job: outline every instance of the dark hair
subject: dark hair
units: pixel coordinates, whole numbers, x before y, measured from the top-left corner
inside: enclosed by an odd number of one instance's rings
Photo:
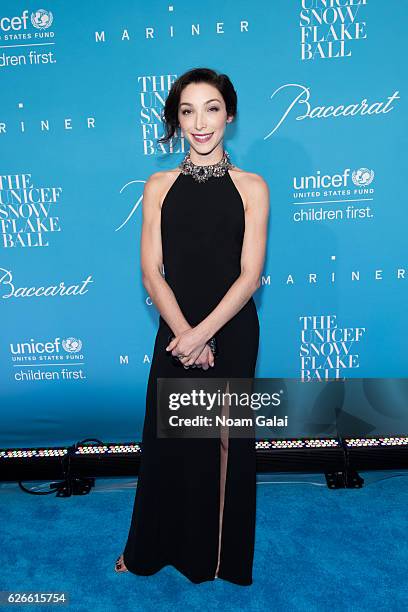
[[[178,115],[179,102],[182,90],[190,83],[206,82],[216,87],[223,97],[226,107],[227,115],[236,117],[237,111],[237,95],[230,79],[226,74],[219,74],[214,70],[206,68],[195,68],[184,73],[172,84],[163,109],[161,115],[165,128],[165,135],[157,140],[157,142],[167,143],[173,136],[179,126]]]

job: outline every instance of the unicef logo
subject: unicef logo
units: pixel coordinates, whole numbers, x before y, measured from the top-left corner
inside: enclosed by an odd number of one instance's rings
[[[369,185],[372,181],[374,177],[374,171],[366,168],[361,168],[352,172],[352,177],[353,183],[357,186],[365,186]]]
[[[42,30],[46,29],[50,27],[53,21],[53,16],[52,12],[44,9],[39,9],[31,14],[31,21],[33,26],[38,29]]]
[[[70,353],[75,353],[80,351],[82,347],[82,343],[81,340],[76,338],[71,337],[66,339],[62,340],[62,345],[65,350]]]

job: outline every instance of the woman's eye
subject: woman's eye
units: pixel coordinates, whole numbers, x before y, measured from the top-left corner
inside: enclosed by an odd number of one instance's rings
[[[182,111],[181,114],[184,115],[191,112],[189,109],[186,109]],[[214,111],[212,110],[219,111],[219,108],[217,107],[212,107],[208,110]]]

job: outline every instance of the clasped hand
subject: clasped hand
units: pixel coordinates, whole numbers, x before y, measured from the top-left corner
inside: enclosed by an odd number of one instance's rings
[[[210,367],[214,367],[215,359],[210,347],[202,337],[198,335],[195,328],[191,328],[176,336],[171,341],[166,348],[166,351],[171,352],[172,355],[179,358],[184,367],[187,368],[192,365],[206,370]]]

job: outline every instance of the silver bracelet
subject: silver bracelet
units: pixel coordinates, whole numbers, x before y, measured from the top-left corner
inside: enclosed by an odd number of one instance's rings
[[[218,348],[215,336],[214,336],[205,344],[208,344],[214,356],[218,354]]]

